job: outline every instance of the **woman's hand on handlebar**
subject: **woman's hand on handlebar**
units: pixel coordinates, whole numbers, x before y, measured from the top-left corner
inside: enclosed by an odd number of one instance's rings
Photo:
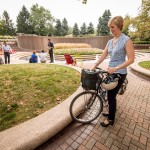
[[[117,71],[117,68],[115,67],[110,67],[107,69],[108,73],[112,74]]]
[[[93,72],[96,68],[97,67],[92,67],[91,69]]]
[[[96,69],[98,67],[95,65],[94,64],[91,68],[92,71]]]

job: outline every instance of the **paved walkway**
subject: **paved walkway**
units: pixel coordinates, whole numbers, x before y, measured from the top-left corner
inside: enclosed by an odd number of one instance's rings
[[[132,73],[133,72],[129,69],[128,77],[129,81],[128,87],[126,92],[123,96],[118,95],[116,119],[114,126],[110,126],[106,128],[99,126],[99,120],[104,118],[100,117],[92,123],[87,125],[83,125],[75,122],[71,122],[67,127],[50,139],[45,143],[37,148],[35,150],[120,150],[150,150],[150,82],[149,78],[144,79]],[[85,62],[83,65],[84,68],[89,67],[94,62]],[[103,68],[105,68],[107,62],[107,59],[102,65]],[[12,58],[12,63],[18,63],[16,60]],[[142,59],[142,55],[141,57],[136,57],[136,60]],[[60,63],[59,61],[55,63]],[[60,118],[55,118],[58,119]]]
[[[106,128],[99,126],[99,119],[92,123],[93,124],[84,125],[77,123],[73,122],[61,132],[41,146],[36,150],[94,150],[133,150],[150,150],[150,81],[148,81],[132,74],[130,71],[128,75],[129,83],[128,88],[125,94],[116,98],[118,99],[116,119],[114,126],[110,126]]]
[[[91,124],[83,125],[79,123],[73,122],[63,130],[41,146],[35,150],[150,150],[150,79],[145,79],[138,76],[132,73],[129,68],[128,78],[129,82],[127,90],[123,96],[118,95],[117,100],[117,106],[116,121],[114,126],[110,126],[106,128],[99,125],[99,121],[104,118],[100,117]],[[103,68],[105,65],[103,63]],[[85,64],[84,68],[87,65]],[[89,68],[89,63],[88,66]]]

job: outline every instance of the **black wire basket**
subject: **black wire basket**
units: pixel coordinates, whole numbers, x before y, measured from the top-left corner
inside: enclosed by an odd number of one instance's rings
[[[88,90],[96,90],[96,84],[98,80],[98,74],[100,73],[93,71],[91,71],[87,69],[82,69],[81,74],[81,84],[83,88],[83,89]]]

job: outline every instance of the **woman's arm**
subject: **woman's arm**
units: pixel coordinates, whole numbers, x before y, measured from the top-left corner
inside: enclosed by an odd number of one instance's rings
[[[104,51],[101,56],[95,64],[92,69],[93,70],[101,63],[102,63],[107,56],[108,54],[108,46],[107,44],[104,50]]]

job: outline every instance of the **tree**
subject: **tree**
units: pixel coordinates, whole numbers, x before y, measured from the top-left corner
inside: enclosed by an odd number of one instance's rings
[[[94,27],[92,23],[93,22],[90,22],[88,27],[87,28],[87,34],[94,34]]]
[[[142,4],[140,10],[139,15],[133,19],[133,24],[134,32],[131,33],[131,35],[135,38],[139,40],[143,40],[144,42],[144,40],[149,41],[150,39],[150,1],[148,0],[142,0]]]
[[[85,23],[85,21],[81,27],[80,34],[82,35],[86,35],[87,33],[87,28]]]
[[[55,34],[53,35],[57,36],[61,36],[62,34],[62,27],[60,19],[57,19],[56,22],[55,30]]]
[[[3,29],[3,35],[15,35],[16,33],[15,34],[15,29],[11,19],[10,19],[9,15],[7,11],[4,11],[2,17],[2,22],[4,23],[0,24],[4,26]]]
[[[128,15],[126,15],[124,19],[124,25],[122,31],[124,34],[129,35],[130,34],[130,30],[132,26],[132,20],[130,16]]]
[[[80,34],[79,29],[77,23],[75,23],[73,29],[73,33],[72,31],[73,36],[78,36]]]
[[[4,22],[3,23],[2,19],[0,19],[0,35],[5,35],[5,31]]]
[[[99,36],[101,32],[102,22],[102,17],[99,17],[99,19],[97,27],[97,35]]]
[[[62,36],[63,36],[67,35],[69,30],[68,23],[65,17],[62,22],[62,27],[61,25],[62,31]]]
[[[22,9],[19,13],[17,17],[17,32],[20,33],[26,33],[26,34],[30,33],[30,35],[33,31],[32,27],[31,26],[30,19],[29,21],[30,14],[24,5],[23,5]]]
[[[48,29],[48,36],[50,36],[54,35],[55,31],[55,27],[51,24],[50,24],[47,29]]]
[[[97,28],[97,35],[100,35],[105,36],[110,34],[109,27],[108,26],[108,22],[111,16],[110,10],[105,10],[102,16],[102,17],[99,18],[99,22]]]
[[[51,14],[50,11],[41,6],[38,6],[38,4],[36,4],[31,7],[31,11],[29,19],[31,23],[32,29],[33,27],[33,33],[39,35],[49,35],[50,33],[49,29],[50,29],[54,20],[54,19]]]

